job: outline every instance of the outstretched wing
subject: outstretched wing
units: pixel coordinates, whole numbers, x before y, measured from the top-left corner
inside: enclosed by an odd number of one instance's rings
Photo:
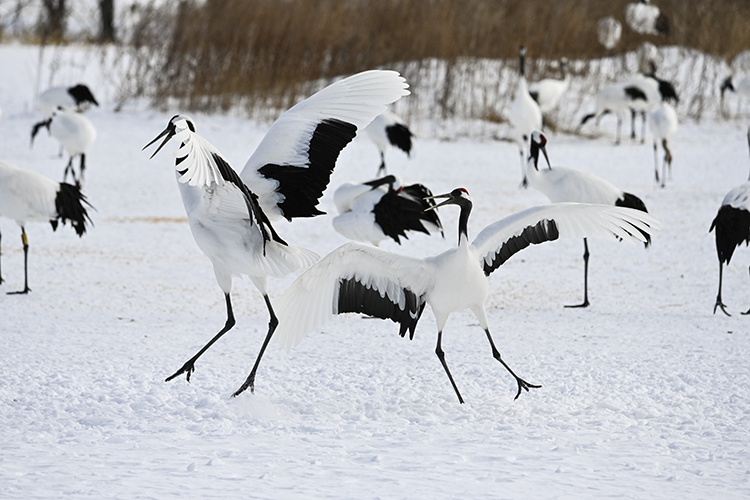
[[[568,237],[601,237],[615,241],[622,239],[632,243],[636,241],[645,242],[647,236],[659,227],[658,221],[647,213],[629,208],[577,203],[555,203],[555,204],[533,207],[510,216],[488,226],[478,234],[473,243],[480,257],[485,275],[489,275],[513,255],[531,245]]]
[[[305,272],[289,287],[275,303],[279,324],[275,333],[277,341],[288,350],[299,343],[304,335],[310,331],[321,326],[338,314],[349,312],[358,312],[399,323],[401,337],[409,330],[411,339],[425,305],[425,295],[433,281],[433,274],[424,260],[407,257],[373,247],[355,243],[348,243],[335,250]]]
[[[277,119],[246,164],[240,177],[259,197],[259,202],[269,216],[275,218],[282,216],[290,220],[297,217],[310,217],[322,214],[317,208],[318,201],[326,187],[340,152],[370,121],[385,110],[387,105],[409,94],[405,80],[395,71],[372,70],[360,73],[334,83],[289,109]]]

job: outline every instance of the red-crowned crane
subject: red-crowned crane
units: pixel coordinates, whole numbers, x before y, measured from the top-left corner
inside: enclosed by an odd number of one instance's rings
[[[667,141],[676,133],[678,126],[678,118],[675,110],[668,102],[661,102],[649,115],[649,127],[653,136],[653,144],[655,168],[655,178],[656,182],[660,182],[661,188],[665,187],[665,184],[668,170],[671,178],[672,155]],[[661,144],[664,154],[661,180],[660,180],[658,167],[657,144]]]
[[[165,137],[153,156],[173,137],[180,143],[175,168],[179,188],[195,241],[212,262],[216,279],[225,296],[227,319],[223,328],[201,349],[166,381],[185,373],[189,382],[197,360],[208,348],[235,325],[230,296],[233,276],[247,275],[263,296],[269,315],[268,331],[257,360],[240,392],[248,387],[252,388],[259,362],[278,322],[268,295],[268,276],[282,276],[308,266],[319,258],[311,251],[287,244],[272,227],[271,221],[283,217],[289,220],[323,214],[316,206],[328,184],[340,152],[373,118],[384,111],[387,105],[408,94],[406,81],[395,71],[366,71],[335,82],[282,114],[271,127],[238,176],[216,148],[198,134],[194,122],[181,114],[173,117],[165,130],[144,148]]]
[[[375,144],[380,153],[381,163],[376,174],[386,173],[385,157],[385,153],[389,146],[394,146],[401,150],[410,156],[412,148],[412,139],[414,135],[411,131],[406,123],[401,118],[391,111],[386,111],[377,117],[365,128],[364,132],[369,139]]]
[[[38,98],[37,106],[43,114],[46,119],[35,124],[32,129],[32,142],[35,135],[41,127],[46,126],[46,122],[52,117],[53,113],[61,109],[67,111],[79,113],[83,113],[89,109],[91,105],[100,106],[88,87],[84,84],[78,84],[70,87],[60,86],[52,87],[41,93]]]
[[[542,116],[542,126],[546,127],[548,115],[555,110],[561,98],[568,89],[570,85],[571,76],[568,71],[568,62],[567,58],[562,58],[559,62],[559,66],[563,79],[548,78],[533,83],[529,85],[529,95],[538,103]]]
[[[625,11],[626,22],[631,29],[640,34],[668,36],[669,32],[669,22],[667,16],[660,12],[659,8],[651,4],[649,0],[641,0],[636,3],[627,3]]]
[[[515,136],[514,138],[519,146],[519,151],[522,173],[522,186],[526,188],[527,184],[525,176],[525,155],[530,135],[534,130],[538,130],[542,128],[542,113],[537,102],[533,99],[529,93],[527,82],[525,76],[525,62],[526,50],[524,46],[519,46],[519,78],[514,99],[511,104],[508,117]]]
[[[334,191],[334,202],[340,215],[334,218],[332,222],[334,229],[347,238],[356,241],[370,243],[376,246],[384,239],[390,238],[401,245],[400,238],[408,239],[407,232],[419,232],[427,234],[438,232],[443,233],[442,226],[436,211],[426,210],[435,204],[427,198],[432,196],[432,192],[422,184],[414,184],[403,186],[395,176],[390,175],[361,184],[347,183],[342,185]]]
[[[49,222],[55,231],[60,221],[65,225],[68,221],[79,237],[85,233],[87,221],[91,222],[85,206],[90,206],[78,187],[69,184],[56,182],[38,173],[22,169],[9,163],[0,161],[0,215],[14,220],[20,226],[24,255],[24,289],[10,294],[27,294],[30,290],[28,283],[28,258],[29,244],[25,230],[26,222]],[[0,284],[4,280],[0,274]]]
[[[552,168],[546,152],[546,137],[536,130],[532,135],[530,151],[526,174],[530,185],[544,194],[552,203],[567,202],[589,203],[631,208],[643,212],[647,212],[646,206],[641,199],[634,195],[623,191],[605,180],[590,173],[570,168],[556,167]],[[572,305],[567,305],[564,307],[588,307],[588,273],[589,251],[586,238],[584,237],[584,296],[582,304]],[[539,169],[538,163],[540,150],[544,155],[548,165],[548,169]],[[647,248],[650,242],[650,235],[644,232],[643,237]]]
[[[474,313],[489,342],[493,357],[509,371],[517,383],[516,399],[523,390],[541,387],[527,382],[514,373],[502,358],[490,334],[485,307],[488,290],[488,276],[512,256],[528,246],[567,237],[597,236],[615,240],[642,241],[658,224],[654,218],[642,212],[620,207],[580,204],[555,204],[527,209],[487,226],[470,244],[468,234],[468,222],[473,202],[466,189],[458,188],[449,193],[432,197],[445,200],[435,207],[452,204],[460,207],[458,230],[458,246],[434,257],[424,259],[406,256],[362,244],[348,243],[335,250],[305,272],[285,291],[277,302],[280,320],[277,341],[288,350],[300,342],[305,334],[320,327],[336,315],[349,312],[365,314],[399,323],[402,338],[408,330],[411,339],[426,304],[430,304],[437,323],[438,334],[435,352],[450,381],[460,403],[464,402],[446,362],[441,345],[444,328],[450,313],[469,309]]]
[[[715,230],[715,238],[717,254],[719,262],[719,284],[717,298],[714,306],[713,313],[719,308],[728,316],[730,316],[722,299],[722,288],[723,266],[725,262],[728,266],[736,248],[742,243],[750,244],[750,179],[746,182],[736,187],[727,193],[716,216],[712,222],[709,232]],[[748,146],[750,149],[750,127],[747,134]],[[750,314],[749,308],[743,315]]]
[[[80,187],[84,185],[85,161],[87,152],[96,139],[97,133],[91,121],[84,116],[76,112],[59,109],[47,120],[39,123],[38,127],[46,127],[54,138],[59,142],[61,146],[69,155],[69,160],[64,171],[63,182],[67,180],[68,173],[70,173],[74,183]],[[76,176],[72,160],[79,155],[79,174]],[[32,144],[38,128],[36,126],[31,137]]]

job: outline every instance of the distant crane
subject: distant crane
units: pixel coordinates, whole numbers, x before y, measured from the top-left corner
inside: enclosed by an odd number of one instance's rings
[[[333,228],[344,236],[352,240],[371,243],[376,246],[384,239],[390,238],[401,245],[400,237],[408,239],[407,232],[413,231],[428,234],[435,232],[443,233],[442,226],[436,211],[427,210],[435,204],[427,198],[432,196],[432,192],[422,184],[414,184],[403,186],[395,176],[390,175],[361,184],[349,183],[344,184],[334,191],[334,202],[340,214],[332,220]]]
[[[546,128],[547,122],[547,117],[557,106],[561,98],[568,89],[570,85],[571,78],[568,69],[568,62],[567,58],[563,58],[558,62],[563,79],[559,79],[547,78],[529,85],[529,94],[537,103],[540,109],[542,116],[542,125]]]
[[[488,276],[514,254],[531,245],[566,237],[598,236],[611,239],[644,240],[644,236],[656,227],[657,221],[647,214],[626,208],[580,204],[556,204],[531,208],[517,213],[488,226],[469,244],[468,221],[473,202],[465,189],[458,188],[432,199],[446,199],[434,208],[450,204],[459,205],[458,246],[434,257],[423,259],[405,256],[358,243],[348,243],[335,250],[300,276],[282,295],[277,303],[281,320],[277,332],[277,341],[288,350],[299,342],[306,333],[320,327],[335,315],[349,312],[362,313],[399,323],[400,336],[404,337],[408,329],[411,340],[426,303],[430,304],[437,323],[438,334],[435,352],[447,375],[460,403],[464,402],[446,362],[441,345],[443,330],[450,313],[470,308],[487,335],[493,357],[503,365],[515,379],[518,389],[515,398],[525,389],[542,387],[527,382],[514,373],[502,358],[491,337],[484,305],[488,294]]]
[[[727,193],[716,216],[712,222],[709,232],[715,230],[715,238],[717,254],[719,261],[719,288],[713,311],[714,315],[718,307],[728,316],[731,316],[727,311],[722,299],[722,288],[723,266],[725,262],[728,266],[736,248],[742,243],[750,244],[750,176],[747,182],[736,187]],[[750,149],[750,127],[747,134],[748,146]],[[748,309],[743,315],[750,314],[750,309]]]
[[[622,24],[610,15],[599,20],[597,27],[597,35],[599,43],[608,50],[610,50],[614,48],[620,40],[622,32]]]
[[[723,113],[724,107],[724,100],[725,92],[729,90],[745,98],[750,98],[750,76],[743,76],[733,75],[726,78],[722,83],[720,87],[720,107]]]
[[[173,116],[165,130],[144,148],[165,137],[153,156],[173,137],[180,141],[175,168],[180,191],[194,238],[199,247],[211,260],[217,281],[225,296],[227,319],[224,327],[201,349],[166,381],[185,373],[189,382],[196,360],[235,324],[230,297],[233,275],[247,275],[263,296],[269,313],[269,328],[258,358],[247,379],[235,396],[249,387],[252,391],[258,364],[278,322],[268,295],[268,276],[283,276],[313,263],[319,258],[311,251],[288,245],[271,226],[272,219],[307,217],[323,214],[316,207],[328,183],[340,151],[376,116],[384,111],[387,105],[408,94],[406,81],[395,71],[366,71],[336,82],[286,111],[276,120],[238,176],[216,148],[198,134],[193,120],[183,115]]]
[[[69,160],[64,171],[63,182],[67,180],[69,172],[75,184],[82,188],[84,182],[85,164],[85,158],[87,152],[96,139],[97,133],[93,124],[84,116],[76,112],[57,109],[48,120],[38,123],[32,132],[31,138],[32,144],[36,134],[40,127],[46,127],[54,138],[59,142],[61,146],[69,155]],[[76,178],[73,162],[75,156],[79,156],[79,174]]]
[[[665,187],[666,177],[668,168],[671,178],[671,173],[672,155],[668,145],[668,140],[676,133],[678,126],[678,118],[675,110],[668,102],[661,102],[649,115],[649,124],[653,137],[653,141],[655,169],[655,178],[656,182],[661,182],[661,188]],[[664,153],[661,181],[659,175],[658,168],[657,143],[661,143]]]
[[[627,3],[625,11],[626,22],[631,29],[640,34],[668,36],[669,32],[669,22],[667,16],[662,13],[659,8],[651,4],[649,0],[641,0],[636,3]]]
[[[52,87],[41,93],[38,98],[37,106],[43,113],[45,119],[35,124],[32,129],[32,141],[38,130],[51,118],[54,113],[60,109],[78,113],[82,113],[88,110],[91,105],[99,105],[89,88],[84,84],[78,84],[70,87],[60,86]]]
[[[385,156],[385,152],[390,145],[396,147],[410,156],[412,148],[412,139],[414,135],[404,121],[393,112],[387,111],[377,117],[366,127],[364,131],[366,135],[376,146],[380,152],[381,162],[377,174],[386,173]]]
[[[525,62],[526,50],[524,46],[519,46],[519,78],[514,99],[511,104],[508,117],[515,134],[515,139],[519,147],[519,153],[521,162],[522,176],[522,186],[527,187],[527,181],[525,177],[525,151],[528,145],[529,137],[534,130],[538,130],[542,128],[542,113],[537,102],[533,99],[529,93],[527,82],[525,76]]]
[[[530,154],[527,166],[527,177],[531,186],[540,191],[553,203],[564,202],[588,203],[624,207],[647,212],[646,206],[641,199],[632,194],[624,192],[607,181],[590,173],[575,169],[559,167],[552,168],[546,151],[546,137],[536,130],[532,135],[531,140]],[[567,307],[588,307],[588,271],[589,251],[586,237],[584,237],[584,298],[581,304],[564,306]],[[549,168],[541,171],[538,165],[540,150],[544,155]],[[650,235],[645,232],[641,235],[647,248],[650,242]]]
[[[20,227],[24,253],[24,289],[9,294],[26,294],[31,291],[28,285],[28,258],[29,244],[25,229],[26,222],[49,222],[55,231],[60,221],[65,225],[68,221],[79,237],[85,233],[87,221],[90,222],[86,207],[90,205],[78,187],[69,184],[56,182],[38,173],[25,170],[6,162],[0,161],[0,215],[15,220]],[[4,282],[0,273],[0,283]]]

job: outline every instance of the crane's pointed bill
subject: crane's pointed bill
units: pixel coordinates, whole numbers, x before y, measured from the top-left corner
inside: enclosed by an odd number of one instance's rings
[[[164,140],[158,147],[154,153],[153,153],[149,159],[152,159],[162,148],[175,134],[174,127],[169,127],[163,131],[154,139],[141,149],[144,150],[153,144],[166,135],[167,136]]]
[[[453,201],[453,197],[451,193],[446,193],[448,194],[436,195],[423,198],[425,201],[429,201],[437,199],[447,198],[446,200],[438,204],[435,204],[425,209],[424,212],[434,210],[441,206],[451,203]]]
[[[552,169],[550,161],[547,154],[546,147],[543,146],[540,148],[547,162],[548,166],[548,167],[550,170]]]

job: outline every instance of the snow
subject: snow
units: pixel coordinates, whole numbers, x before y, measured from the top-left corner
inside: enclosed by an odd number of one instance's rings
[[[258,372],[255,393],[229,398],[248,374],[267,329],[264,302],[249,280],[236,280],[232,296],[238,325],[202,357],[191,380],[163,381],[223,326],[224,302],[209,263],[192,240],[174,177],[170,147],[150,161],[141,148],[162,130],[176,110],[158,113],[134,102],[116,114],[117,74],[99,75],[96,64],[79,64],[87,50],[73,47],[53,73],[37,61],[38,49],[15,45],[1,45],[0,148],[4,160],[60,180],[67,159],[57,157],[58,146],[42,132],[29,149],[30,126],[40,118],[33,108],[34,96],[48,84],[87,82],[102,105],[87,112],[99,134],[88,156],[86,193],[96,210],[91,215],[95,225],[80,239],[66,226],[52,232],[48,224],[28,224],[30,295],[0,295],[0,450],[0,498],[487,498],[747,498],[750,493],[750,319],[739,314],[750,306],[747,248],[739,248],[724,274],[724,300],[733,316],[712,315],[718,278],[714,240],[708,229],[726,191],[748,179],[747,120],[683,122],[672,142],[673,177],[662,190],[654,184],[652,146],[628,141],[613,147],[615,120],[602,120],[599,138],[548,134],[551,162],[588,170],[641,197],[663,226],[649,247],[591,240],[590,308],[564,309],[582,298],[582,243],[577,239],[526,248],[492,275],[487,306],[493,337],[505,360],[524,380],[544,386],[513,399],[516,382],[492,357],[484,334],[469,311],[451,316],[442,339],[447,362],[467,403],[460,406],[435,354],[435,318],[426,310],[412,342],[398,337],[394,323],[342,315],[287,354],[271,343]],[[467,188],[476,204],[469,226],[471,236],[505,215],[547,201],[541,193],[517,188],[521,180],[515,143],[467,137],[441,142],[422,132],[439,128],[433,123],[419,123],[412,159],[393,149],[386,154],[389,171],[441,194],[459,186]],[[236,169],[242,166],[269,127],[237,116],[193,115],[200,133],[221,151]],[[336,213],[330,188],[321,202],[327,216],[274,225],[284,239],[324,255],[346,241],[330,225]],[[376,148],[365,139],[356,139],[342,154],[331,185],[372,179],[380,162]],[[0,292],[20,289],[24,278],[19,229],[11,220],[1,218],[3,283]],[[440,209],[447,237],[416,235],[401,246],[386,241],[381,246],[413,256],[431,256],[455,244],[458,210]],[[271,281],[272,301],[293,281],[293,277]]]

